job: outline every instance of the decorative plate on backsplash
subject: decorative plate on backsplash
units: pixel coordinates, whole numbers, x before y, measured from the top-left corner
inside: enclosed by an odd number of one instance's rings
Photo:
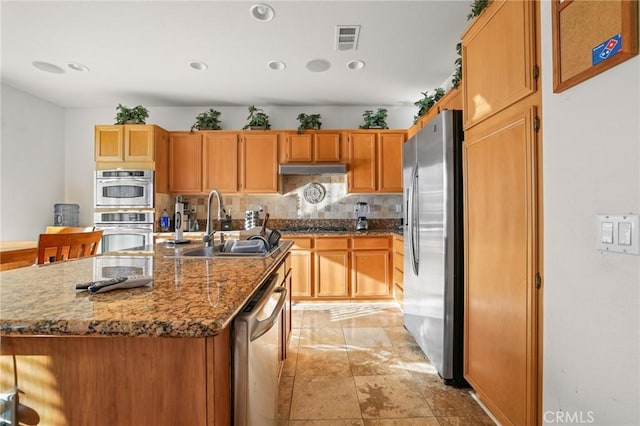
[[[307,185],[304,190],[304,199],[308,202],[312,204],[316,204],[321,202],[325,198],[326,192],[325,188],[319,183],[313,182]]]

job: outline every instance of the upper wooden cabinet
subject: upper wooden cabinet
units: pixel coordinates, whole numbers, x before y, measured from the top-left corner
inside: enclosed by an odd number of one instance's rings
[[[535,1],[516,1],[494,0],[489,6],[472,24],[462,37],[462,61],[464,81],[463,92],[464,116],[464,125],[466,129],[493,115],[536,91],[536,80],[538,71],[535,42],[536,31],[535,22]]]
[[[203,151],[202,140],[202,134],[198,133],[182,132],[171,132],[169,140],[169,192],[173,193],[188,194],[196,194],[203,193],[202,166]]]
[[[402,145],[406,137],[406,133],[364,132],[353,132],[348,135],[349,155],[348,192],[354,193],[391,192],[402,192]]]
[[[203,132],[203,178],[204,192],[208,192],[214,188],[226,193],[234,193],[238,191],[238,146],[239,136],[237,132],[219,132],[215,131],[207,132]]]
[[[291,133],[285,136],[284,162],[337,162],[341,161],[341,134],[337,132],[335,133],[314,133],[310,130],[303,134]]]
[[[164,129],[154,125],[95,125],[94,152],[96,169],[129,168],[136,168],[153,169],[155,173],[155,192],[164,193],[168,192],[168,132]]]
[[[139,161],[149,162],[154,161],[154,131],[157,126],[151,125],[97,125],[95,128],[95,161],[110,161],[114,162],[131,161]]]
[[[278,133],[256,132],[250,134],[235,132],[203,131],[205,132],[172,132],[170,137],[169,160],[169,192],[184,194],[205,194],[214,188],[227,193],[277,193],[278,189],[277,161],[278,149]]]
[[[243,133],[240,142],[240,192],[249,193],[278,193],[278,134],[256,131]]]

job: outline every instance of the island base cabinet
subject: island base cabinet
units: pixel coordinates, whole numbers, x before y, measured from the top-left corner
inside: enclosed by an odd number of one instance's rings
[[[206,338],[21,336],[2,336],[0,363],[0,390],[4,392],[14,388],[14,370],[18,387],[22,392],[19,397],[21,405],[30,408],[22,415],[30,417],[21,419],[25,424],[60,425],[104,425],[108,424],[137,425],[229,425],[231,420],[229,332],[226,328],[220,335]]]

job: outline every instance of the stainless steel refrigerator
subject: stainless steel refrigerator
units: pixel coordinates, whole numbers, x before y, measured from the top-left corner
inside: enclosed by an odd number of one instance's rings
[[[435,367],[445,383],[461,386],[466,384],[463,377],[463,310],[464,306],[463,253],[462,143],[463,139],[461,111],[444,110],[403,146],[403,171],[405,218],[404,241],[404,324]]]

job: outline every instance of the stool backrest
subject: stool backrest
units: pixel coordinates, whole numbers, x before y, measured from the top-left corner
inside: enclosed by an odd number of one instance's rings
[[[95,227],[93,226],[84,227],[78,226],[47,226],[45,232],[45,233],[49,234],[56,233],[70,233],[89,232],[94,231]]]
[[[54,261],[60,261],[89,256],[95,255],[100,241],[102,237],[103,231],[99,231],[68,233],[40,234],[38,245],[38,264],[42,264]]]

